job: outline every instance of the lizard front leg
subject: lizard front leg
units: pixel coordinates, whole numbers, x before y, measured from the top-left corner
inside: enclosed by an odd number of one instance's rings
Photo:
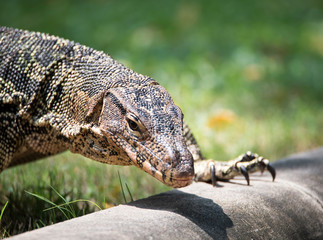
[[[268,160],[256,154],[248,152],[235,159],[227,162],[222,162],[211,160],[200,160],[194,162],[195,174],[195,181],[212,182],[212,185],[215,186],[217,180],[229,180],[234,178],[235,176],[242,175],[244,176],[246,180],[248,185],[250,185],[249,174],[253,172],[260,171],[268,170],[271,174],[274,182],[276,174],[275,169],[271,165]]]
[[[274,181],[276,174],[275,169],[271,166],[268,160],[257,154],[251,153],[250,151],[240,156],[233,160],[227,162],[223,162],[212,160],[206,160],[203,156],[199,147],[188,125],[184,121],[183,127],[186,144],[193,156],[194,162],[195,178],[194,176],[195,181],[213,182],[212,183],[214,187],[217,180],[229,180],[234,178],[235,176],[242,175],[246,178],[248,185],[250,184],[249,173],[260,171],[262,172],[267,169],[271,174]]]

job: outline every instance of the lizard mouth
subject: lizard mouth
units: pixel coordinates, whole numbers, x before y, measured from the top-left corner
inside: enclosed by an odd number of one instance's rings
[[[147,163],[148,164],[144,164],[142,170],[143,170],[152,176],[166,185],[175,188],[179,188],[187,186],[191,184],[193,180],[194,170],[192,175],[191,172],[184,172],[178,175],[186,175],[184,176],[180,176],[176,177],[174,173],[174,169],[169,169],[169,171],[160,171],[154,168],[151,164]]]
[[[177,165],[173,166],[166,161],[161,158],[154,153],[148,148],[139,142],[131,142],[125,141],[124,145],[125,144],[129,146],[124,148],[125,151],[135,166],[136,166],[152,176],[166,185],[172,187],[177,188],[184,187],[192,183],[194,174],[194,170],[192,162],[193,160],[189,159],[189,161],[179,161]]]
[[[177,188],[183,187],[187,186],[192,183],[194,174],[193,164],[189,164],[194,160],[190,161],[179,161],[177,165],[173,166],[166,161],[162,159],[151,151],[150,149],[140,143],[139,143],[141,150],[143,150],[139,152],[146,152],[146,154],[151,156],[156,161],[160,162],[161,164],[160,170],[157,169],[158,165],[154,167],[149,161],[144,163],[148,163],[143,165],[143,170],[165,184],[172,187]]]
[[[175,179],[175,181],[173,181],[173,183],[172,187],[177,188],[179,188],[187,186],[191,184],[193,180],[193,177],[189,177],[191,178],[183,179]]]
[[[182,176],[172,176],[175,175],[173,172],[174,169],[171,169],[167,172],[163,172],[156,170],[155,172],[150,170],[155,168],[151,165],[146,168],[142,169],[163,183],[171,187],[175,188],[179,188],[187,186],[191,184],[193,180],[194,170],[192,175],[191,172],[183,172],[176,175],[181,175]]]
[[[152,166],[152,165],[147,162],[148,163],[143,164],[143,168],[139,167],[140,168],[155,178],[168,186],[175,188],[179,188],[187,186],[191,184],[193,180],[193,174],[189,173],[190,172],[185,172],[186,177],[180,176],[182,177],[173,177],[173,175],[174,175],[172,171],[174,169],[170,169],[168,173],[168,171],[159,171]]]

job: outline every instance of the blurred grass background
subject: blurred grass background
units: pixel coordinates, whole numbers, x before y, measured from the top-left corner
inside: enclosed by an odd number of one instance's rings
[[[323,92],[323,2],[319,0],[267,1],[262,0],[224,1],[205,0],[199,1],[184,1],[96,0],[90,1],[42,0],[0,0],[0,25],[48,33],[73,40],[110,54],[114,58],[136,71],[153,77],[170,92],[176,102],[182,109],[204,153],[208,158],[221,159],[230,159],[248,150],[257,152],[274,161],[289,154],[323,146],[323,112],[322,108]],[[37,193],[58,203],[62,200],[52,191],[51,185],[68,200],[83,198],[92,200],[104,208],[124,202],[118,177],[118,170],[124,183],[128,185],[135,200],[170,189],[138,169],[104,165],[67,152],[45,160],[6,170],[0,176],[0,209],[10,200],[0,223],[0,230],[7,236],[65,219],[60,213],[42,212],[49,205],[29,195],[25,191]],[[77,206],[80,215],[96,210],[92,205],[85,203]]]

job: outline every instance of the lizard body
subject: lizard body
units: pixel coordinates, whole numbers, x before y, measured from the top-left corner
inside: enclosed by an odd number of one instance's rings
[[[229,179],[236,175],[250,171],[262,170],[268,166],[268,161],[255,155],[248,154],[237,159],[229,164],[219,164],[212,160],[205,160],[189,128],[183,121],[183,115],[179,107],[175,105],[168,92],[153,79],[135,72],[112,59],[109,55],[74,42],[46,34],[27,31],[4,27],[0,27],[0,168],[0,172],[9,167],[35,160],[67,150],[104,163],[122,165],[135,165],[169,186],[182,187],[191,183],[194,176],[194,164],[195,166],[195,180],[208,181],[214,178]]]

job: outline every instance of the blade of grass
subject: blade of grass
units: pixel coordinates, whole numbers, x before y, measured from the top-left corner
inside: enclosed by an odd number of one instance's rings
[[[48,203],[52,205],[57,207],[65,217],[67,220],[71,218],[69,217],[68,216],[64,211],[64,209],[68,212],[69,212],[69,210],[65,208],[64,208],[61,207],[54,203],[48,199],[44,197],[37,194],[32,193],[27,191],[24,191],[27,193],[35,197]]]
[[[121,188],[121,189],[125,203],[127,203],[127,199],[126,199],[124,190],[121,178],[119,171],[118,170],[118,175]]]
[[[79,202],[88,202],[94,205],[100,210],[102,210],[102,209],[99,205],[92,201],[84,199],[77,199],[79,200],[74,200],[67,203],[65,203],[52,207],[46,209],[43,211],[48,211],[58,207],[61,207],[65,205],[74,203]]]
[[[10,236],[9,231],[8,233],[6,229],[4,229],[2,235],[1,237],[0,235],[0,239],[3,239],[7,237],[9,238]]]
[[[9,201],[7,201],[1,211],[0,216],[0,223],[1,225],[1,220],[5,209],[8,204]]]
[[[37,224],[37,228],[42,228],[42,227],[45,227],[46,225],[41,219],[38,220],[40,224],[36,223]],[[41,226],[41,225],[43,225]],[[40,225],[41,224],[41,225]]]
[[[69,203],[56,189],[50,185],[50,186],[55,193],[67,204],[64,205],[68,205],[66,206],[70,209],[70,213],[71,213],[73,218],[77,217],[76,216],[75,210],[74,209]]]
[[[131,202],[134,201],[133,197],[131,193],[127,183],[125,183],[125,185],[130,196]]]
[[[0,225],[1,227],[1,222],[3,214],[9,202],[10,201],[7,201],[1,211],[0,216]],[[7,234],[9,238],[9,235],[6,230],[7,229],[3,229],[3,232],[1,237],[0,235],[1,240],[3,238],[5,238],[6,234]],[[0,232],[1,234],[1,230],[0,228]]]

